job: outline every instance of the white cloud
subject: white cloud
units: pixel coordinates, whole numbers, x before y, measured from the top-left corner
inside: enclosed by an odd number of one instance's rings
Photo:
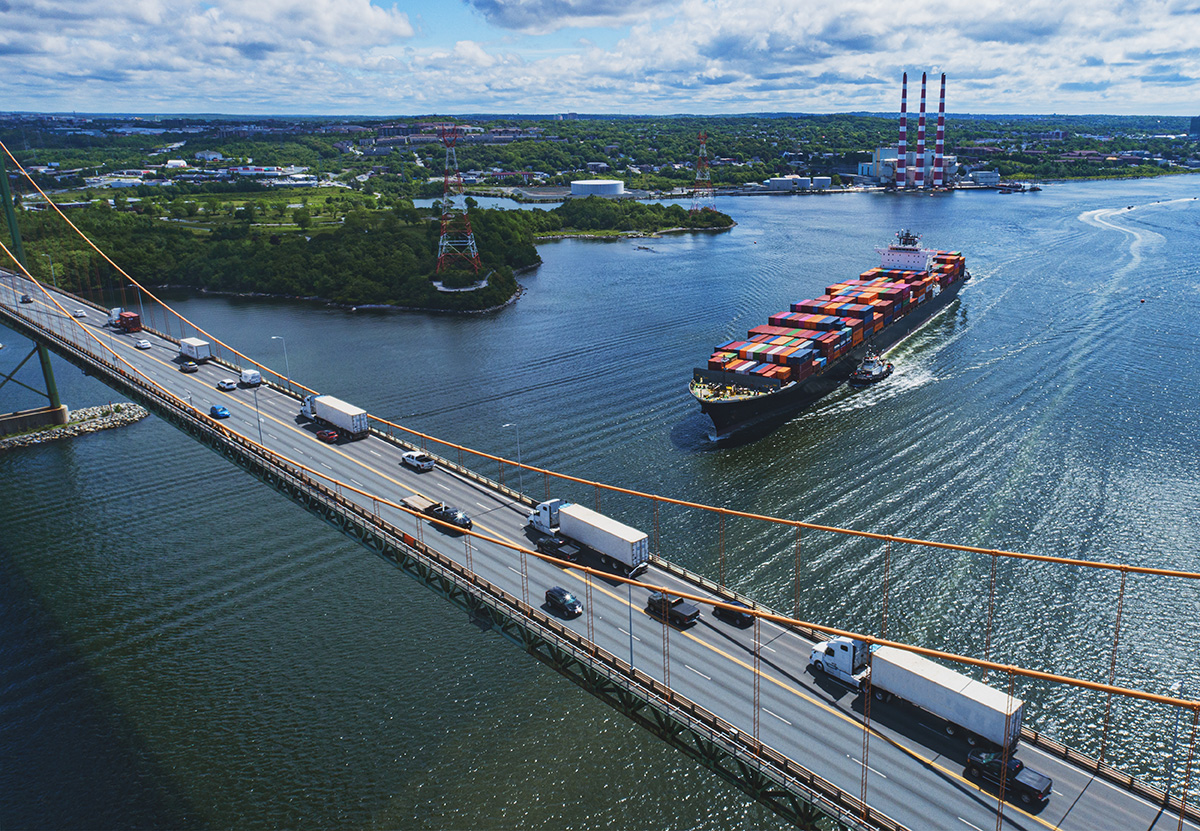
[[[902,4],[863,0],[645,0],[458,0],[494,27],[435,42],[416,32],[405,14],[366,0],[30,0],[0,0],[0,60],[9,81],[6,107],[28,109],[371,113],[591,111],[628,113],[897,110],[900,73],[948,73],[947,106],[953,112],[1140,112],[1192,114],[1200,97],[1200,2],[1195,0],[1030,0],[1014,7],[1010,0],[915,0]],[[605,37],[542,35],[580,26],[604,27]]]

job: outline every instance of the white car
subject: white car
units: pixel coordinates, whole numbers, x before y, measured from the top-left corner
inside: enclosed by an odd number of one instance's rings
[[[151,348],[151,344],[148,340],[140,339],[136,340],[134,344],[135,348],[144,350]]]
[[[231,379],[221,379],[216,385],[217,389],[224,391],[231,391],[237,389],[237,383]]]
[[[436,465],[435,459],[423,453],[416,451],[408,451],[403,454],[401,463],[418,471],[424,471],[433,470]]]
[[[84,309],[77,309],[72,312],[73,318],[86,318],[87,314]]]

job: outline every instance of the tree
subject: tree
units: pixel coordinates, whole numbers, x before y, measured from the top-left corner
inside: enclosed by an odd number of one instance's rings
[[[292,215],[293,222],[302,230],[306,230],[312,225],[312,215],[308,209],[303,207],[293,210]]]

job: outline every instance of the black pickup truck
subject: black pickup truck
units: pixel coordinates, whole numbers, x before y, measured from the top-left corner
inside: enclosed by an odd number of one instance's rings
[[[654,592],[649,597],[647,603],[647,610],[652,616],[661,621],[670,623],[681,628],[695,623],[700,618],[700,611],[696,606],[683,600],[683,598],[668,596],[660,592]]]
[[[1052,780],[1045,775],[1024,766],[1021,761],[1010,756],[1008,760],[1008,774],[1005,786],[1005,796],[1017,800],[1026,805],[1042,805],[1048,800],[1052,789]],[[990,752],[977,748],[968,752],[967,774],[972,777],[981,778],[998,785],[1000,783],[1003,758],[1001,752]]]

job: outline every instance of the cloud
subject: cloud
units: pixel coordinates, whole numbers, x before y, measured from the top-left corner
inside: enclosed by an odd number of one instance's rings
[[[439,0],[472,26],[447,27],[433,12],[423,14],[421,31],[386,0],[25,0],[0,0],[0,64],[10,82],[5,106],[18,109],[341,113],[512,112],[714,113],[758,111],[896,111],[900,75],[910,73],[910,99],[921,72],[948,74],[947,107],[952,112],[1098,112],[1116,105],[1138,112],[1187,113],[1200,98],[1200,55],[1194,47],[1200,25],[1200,0],[1026,0],[1017,8],[1008,0],[918,0],[888,8],[873,0],[590,0]]]
[[[676,5],[672,0],[641,0],[637,3],[626,0],[464,0],[467,4],[479,13],[490,23],[501,28],[537,34],[551,33],[566,28],[614,28],[626,26],[633,22],[659,17],[670,12]]]

